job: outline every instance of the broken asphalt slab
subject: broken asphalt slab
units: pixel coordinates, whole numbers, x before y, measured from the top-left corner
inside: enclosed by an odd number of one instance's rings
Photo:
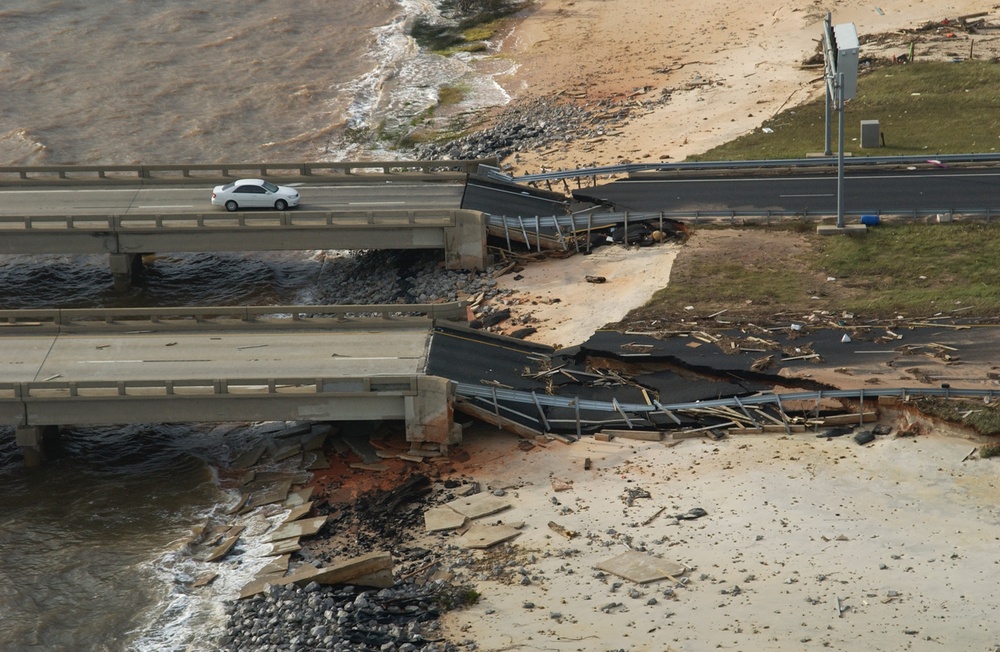
[[[519,535],[520,531],[509,525],[476,525],[470,528],[462,538],[466,547],[477,549],[485,549],[497,544],[511,539]]]
[[[425,528],[427,532],[434,532],[458,529],[464,525],[466,520],[465,516],[446,506],[429,508],[424,514],[424,518]]]
[[[664,579],[675,579],[686,571],[685,566],[679,563],[667,561],[639,551],[630,550],[615,557],[599,562],[596,568],[639,584],[643,584]]]
[[[483,492],[466,497],[458,498],[444,505],[461,515],[470,519],[474,519],[493,514],[508,509],[511,505],[510,501],[486,492]]]

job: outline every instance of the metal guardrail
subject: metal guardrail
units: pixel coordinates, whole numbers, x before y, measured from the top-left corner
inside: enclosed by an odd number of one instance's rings
[[[190,328],[194,326],[210,326],[225,328],[253,326],[267,328],[327,327],[331,321],[341,323],[360,318],[379,317],[386,321],[402,315],[409,316],[422,315],[429,319],[460,321],[467,319],[466,301],[437,304],[320,305],[288,305],[266,306],[127,308],[0,310],[0,336],[7,334],[24,335],[24,328],[65,328],[84,329],[88,327],[119,327],[131,329],[152,328]]]
[[[328,228],[368,226],[448,227],[456,225],[458,213],[463,209],[415,209],[407,210],[297,211],[287,212],[181,213],[106,215],[0,215],[0,233],[17,229],[40,231],[71,230],[98,230],[118,232],[132,230],[147,231],[153,229],[173,230],[194,228],[205,229],[264,228],[285,229]]]
[[[781,408],[782,403],[815,401],[817,408],[823,399],[846,399],[859,401],[863,412],[864,402],[869,399],[877,401],[878,397],[897,397],[905,401],[910,396],[962,397],[992,400],[1000,395],[1000,390],[986,390],[951,388],[896,388],[833,390],[779,394],[771,392],[748,396],[669,404],[654,401],[650,404],[637,404],[579,399],[464,383],[457,383],[456,396],[467,399],[480,399],[501,410],[500,402],[533,406],[538,416],[520,412],[517,415],[534,420],[543,432],[548,431],[547,424],[553,420],[544,414],[543,408],[550,407],[610,413],[616,413],[621,416],[621,421],[631,428],[629,415],[638,419],[644,415],[659,414],[668,416],[672,413],[715,407],[728,407],[741,409],[745,406],[774,404]]]
[[[499,168],[485,163],[479,170],[479,175],[498,181],[526,183],[530,182],[585,177],[606,176],[655,171],[667,172],[706,171],[794,167],[799,168],[837,166],[837,158],[824,156],[799,159],[757,160],[751,161],[717,161],[670,163],[624,164],[548,172],[516,176],[504,174]],[[946,155],[848,157],[843,160],[846,167],[887,165],[905,165],[965,163],[1000,163],[1000,154],[954,154]]]
[[[593,230],[622,224],[627,231],[629,224],[657,222],[662,231],[664,220],[696,225],[703,222],[726,222],[732,225],[768,224],[784,220],[813,220],[836,219],[835,211],[777,211],[722,210],[716,211],[693,210],[689,211],[598,213],[587,212],[582,214],[526,217],[514,217],[495,215],[488,216],[488,225],[492,234],[506,239],[508,250],[514,240],[541,251],[544,243],[560,242],[563,250],[580,249],[579,240],[573,236],[583,233],[589,234]],[[957,217],[968,217],[990,221],[1000,215],[1000,205],[996,208],[966,209],[943,208],[933,209],[876,209],[844,212],[845,217],[860,220],[862,216],[873,215],[883,219],[911,220],[928,219],[943,222],[953,221]]]
[[[153,397],[217,396],[252,395],[318,394],[325,396],[349,396],[375,394],[398,396],[415,396],[418,392],[418,376],[376,376],[372,377],[341,377],[239,378],[208,380],[203,379],[123,381],[68,381],[0,382],[0,401],[10,400],[41,399],[132,397],[146,399]]]
[[[372,180],[385,181],[384,177],[412,174],[446,177],[450,173],[465,175],[476,173],[480,164],[496,166],[499,161],[493,159],[418,161],[399,160],[395,161],[314,162],[291,163],[271,162],[192,164],[137,165],[54,165],[32,166],[0,166],[0,182],[53,181],[77,181],[102,182],[108,180],[139,180],[184,181],[194,179],[238,178],[250,176],[265,176],[317,178],[324,180],[344,179],[354,181]]]

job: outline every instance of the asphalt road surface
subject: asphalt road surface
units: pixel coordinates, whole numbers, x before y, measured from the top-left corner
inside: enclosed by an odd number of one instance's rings
[[[786,211],[834,212],[837,207],[837,175],[804,174],[769,177],[748,176],[621,180],[582,192],[586,197],[613,203],[622,209],[644,212],[704,210]],[[991,208],[1000,208],[1000,170],[960,170],[930,167],[878,172],[845,172],[843,203],[844,211],[861,212],[915,210],[943,212]]]
[[[140,188],[84,188],[78,187],[10,189],[0,190],[0,215],[84,215],[225,212],[225,208],[211,205],[212,184],[194,186],[152,186]],[[343,185],[339,184],[291,184],[299,189],[302,198],[298,211],[395,210],[438,208],[456,209],[460,207],[465,188],[462,182],[448,183],[399,183]]]

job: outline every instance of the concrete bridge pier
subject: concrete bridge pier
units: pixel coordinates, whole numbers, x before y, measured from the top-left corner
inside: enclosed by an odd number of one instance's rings
[[[470,211],[457,211],[455,227],[444,228],[445,250],[445,265],[447,269],[465,269],[484,270],[489,265],[487,244],[488,230],[487,219],[485,213]]]
[[[455,383],[447,379],[434,376],[420,376],[417,380],[418,394],[414,396],[405,398],[406,441],[410,442],[412,448],[417,448],[423,443],[436,444],[441,454],[447,454],[450,446],[460,443],[462,439],[462,427],[454,422]]]
[[[45,460],[57,456],[61,448],[61,433],[58,426],[48,425],[50,426],[16,426],[15,431],[16,444],[21,447],[24,455],[25,467],[36,467],[42,464]]]
[[[114,291],[121,293],[127,292],[132,286],[136,275],[142,271],[143,265],[141,254],[127,253],[111,253],[109,262],[112,274]]]

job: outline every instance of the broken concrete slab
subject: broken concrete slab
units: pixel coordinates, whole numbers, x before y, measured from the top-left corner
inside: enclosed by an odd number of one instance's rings
[[[265,445],[259,445],[240,454],[233,462],[232,467],[236,469],[247,469],[257,464],[266,449]]]
[[[499,497],[489,493],[483,492],[469,496],[459,498],[444,505],[471,519],[475,519],[502,511],[511,507],[511,503],[503,497]]]
[[[361,584],[361,578],[377,574],[381,571],[391,570],[393,565],[392,556],[387,552],[373,552],[368,554],[335,563],[322,568],[310,579],[321,584],[335,584],[354,583]]]
[[[290,560],[290,554],[286,554],[278,557],[270,562],[258,571],[257,576],[271,575],[277,573],[283,574],[287,572]]]
[[[370,464],[377,463],[379,459],[376,448],[370,443],[368,435],[349,434],[351,435],[342,435],[343,440],[351,451],[355,453],[361,459],[363,463]]]
[[[280,540],[305,536],[314,536],[323,526],[327,522],[328,516],[321,516],[312,518],[295,521],[282,524],[269,535],[265,540],[267,542],[275,542]]]
[[[465,516],[446,506],[429,508],[424,514],[425,528],[427,532],[433,532],[457,529],[464,525],[466,520]]]
[[[286,576],[284,571],[266,574],[259,574],[242,588],[239,598],[244,599],[262,593],[268,585],[284,585],[283,581]]]
[[[192,588],[198,588],[210,584],[218,577],[218,573],[214,572],[209,572],[201,575],[197,577],[191,585]]]
[[[350,580],[351,584],[362,586],[380,588],[390,588],[394,586],[395,580],[392,569],[383,569],[375,572],[360,576]]]
[[[323,470],[329,468],[330,463],[323,452],[319,450],[305,451],[303,455],[302,467],[310,471]]]
[[[230,529],[226,536],[221,543],[210,549],[204,560],[206,562],[212,562],[223,558],[230,552],[237,542],[244,528],[243,526],[237,526]]]
[[[306,504],[310,499],[315,488],[311,486],[288,494],[284,502],[285,507],[295,507]]]
[[[314,424],[309,434],[303,438],[303,450],[318,450],[324,447],[328,437],[340,431],[329,424]]]
[[[475,525],[467,531],[463,537],[464,543],[466,547],[477,549],[484,549],[516,537],[520,532],[512,526],[504,525]]]
[[[268,556],[283,555],[299,551],[301,548],[298,537],[279,540],[272,544],[270,552],[264,554],[264,556]]]
[[[649,554],[636,551],[628,551],[622,554],[598,563],[596,568],[642,585],[657,580],[675,578],[685,572],[686,568],[681,564],[660,559]]]
[[[291,482],[287,480],[253,492],[250,497],[243,511],[248,511],[260,506],[285,501],[291,486]]]
[[[298,454],[302,451],[302,447],[299,442],[295,442],[283,446],[277,449],[272,456],[273,461],[278,462],[286,459]]]
[[[240,593],[240,599],[244,599],[263,592],[268,585],[280,586],[284,586],[295,583],[311,581],[319,569],[308,563],[306,563],[286,575],[259,575],[244,586]]]
[[[289,523],[303,518],[311,512],[314,503],[311,501],[299,506],[292,507],[288,515],[283,519],[282,523]]]

